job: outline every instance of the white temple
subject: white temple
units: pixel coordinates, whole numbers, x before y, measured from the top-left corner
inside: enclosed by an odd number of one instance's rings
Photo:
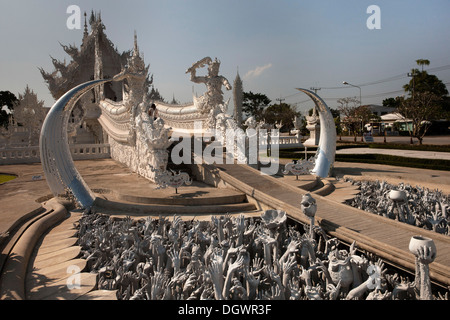
[[[227,161],[230,154],[233,162],[248,163],[251,151],[257,159],[259,144],[270,144],[272,151],[278,150],[281,139],[278,134],[266,142],[258,138],[253,149],[246,148],[246,142],[251,140],[240,127],[243,94],[242,83],[238,74],[234,83],[236,87],[234,93],[235,110],[233,115],[227,114],[228,100],[224,100],[222,88],[233,90],[229,81],[219,73],[220,61],[207,56],[194,63],[186,71],[192,82],[204,84],[206,89],[202,96],[193,96],[193,103],[180,105],[162,102],[156,90],[150,90],[153,80],[139,50],[135,32],[133,50],[119,54],[104,33],[104,27],[100,16],[92,13],[90,21],[92,31],[88,33],[86,20],[83,42],[80,48],[62,46],[73,60],[68,64],[53,60],[55,71],[51,73],[41,72],[57,102],[51,109],[44,122],[40,140],[40,156],[49,185],[56,195],[69,188],[83,206],[91,206],[93,195],[75,168],[68,147],[70,138],[76,137],[80,128],[84,128],[94,136],[96,141],[108,145],[111,158],[125,165],[141,176],[162,185],[173,177],[177,180],[182,176],[172,174],[168,171],[169,153],[168,148],[181,136],[191,138],[207,132],[214,132],[215,139],[205,143],[219,149],[227,148]],[[322,133],[315,170],[318,175],[327,176],[334,159],[333,138],[327,139]],[[328,108],[320,98],[310,92],[299,88],[313,99],[318,109],[321,121],[335,133],[334,126],[328,125]],[[298,137],[287,137],[290,144],[299,145]],[[199,77],[196,70],[207,67],[207,74]],[[189,142],[188,165],[193,162]],[[228,137],[228,131],[235,132],[236,136]],[[205,141],[202,137],[202,156]],[[274,175],[278,170],[278,158],[276,168]],[[266,130],[262,125],[258,130]]]

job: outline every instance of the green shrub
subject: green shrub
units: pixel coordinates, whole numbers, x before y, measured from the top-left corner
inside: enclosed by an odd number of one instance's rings
[[[377,143],[371,143],[370,145],[369,143],[369,148],[388,149],[409,150],[425,151],[444,152],[450,152],[450,145],[415,145],[405,144]]]

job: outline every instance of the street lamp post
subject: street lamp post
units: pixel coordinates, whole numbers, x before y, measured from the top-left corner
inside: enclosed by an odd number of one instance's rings
[[[345,85],[348,85],[358,88],[360,92],[360,108],[362,104],[362,102],[361,87],[360,87],[356,85],[351,84],[346,81],[343,81],[344,86]],[[362,119],[361,121],[361,131],[363,135],[363,128]],[[363,136],[362,134],[361,141],[363,141]]]

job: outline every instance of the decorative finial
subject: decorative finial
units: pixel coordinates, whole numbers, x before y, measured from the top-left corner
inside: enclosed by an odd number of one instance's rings
[[[137,41],[137,33],[135,29],[134,34],[134,55],[138,55],[139,53]]]
[[[85,10],[84,15],[85,19],[84,26],[84,37],[87,37],[88,35],[87,20],[87,15]]]

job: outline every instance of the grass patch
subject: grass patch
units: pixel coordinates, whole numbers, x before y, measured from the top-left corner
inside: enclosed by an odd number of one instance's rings
[[[14,175],[3,174],[0,174],[0,184],[7,182],[16,178],[18,177]]]
[[[416,168],[447,171],[450,171],[450,160],[436,159],[429,159],[413,158],[390,155],[378,154],[336,154],[335,161],[344,162],[364,163],[373,164],[377,164]],[[304,150],[297,148],[292,149],[279,150],[279,157],[286,159],[304,159]],[[315,155],[315,151],[313,152],[308,152],[308,158]],[[310,151],[309,147],[307,151]]]

